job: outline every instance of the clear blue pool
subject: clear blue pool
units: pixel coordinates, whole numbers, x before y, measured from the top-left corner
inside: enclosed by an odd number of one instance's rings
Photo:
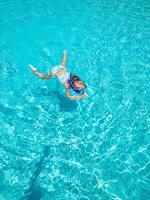
[[[0,200],[148,200],[150,195],[150,117],[149,113],[150,91],[150,29],[150,2],[146,0],[63,0],[0,0]],[[83,79],[87,83],[89,99],[74,101],[66,99],[63,88],[56,79],[44,81],[35,76],[28,67],[29,62],[33,64],[43,73],[47,73],[51,67],[60,63],[63,49],[68,49],[68,69]]]

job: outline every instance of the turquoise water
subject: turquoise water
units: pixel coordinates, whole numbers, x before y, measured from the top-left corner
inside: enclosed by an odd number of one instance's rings
[[[150,164],[149,160],[150,146],[150,117],[149,113],[150,91],[150,56],[149,52],[150,46],[150,0],[106,0],[65,0],[61,1],[55,0],[0,0],[0,112],[0,200],[134,200],[148,200],[150,195]],[[28,66],[30,62],[45,74],[51,69],[51,67],[60,63],[63,49],[67,49],[68,59],[67,64],[69,71],[78,75],[86,82],[89,99],[74,101],[68,100],[65,96],[63,88],[56,79],[44,81],[40,79],[32,73]]]

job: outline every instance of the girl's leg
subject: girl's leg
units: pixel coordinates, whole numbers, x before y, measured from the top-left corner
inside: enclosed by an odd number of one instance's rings
[[[65,49],[63,52],[63,56],[62,60],[61,65],[65,67],[66,66],[67,54]]]
[[[38,71],[33,65],[29,64],[29,66],[34,73],[42,79],[45,79],[46,77],[46,76]]]

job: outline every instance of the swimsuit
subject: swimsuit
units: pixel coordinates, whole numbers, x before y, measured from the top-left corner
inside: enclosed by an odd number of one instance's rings
[[[58,72],[64,69],[65,71],[65,72],[58,76],[57,77],[59,81],[63,84],[70,78],[70,73],[66,71],[66,68],[64,66],[60,65],[53,67],[52,70],[52,75],[55,76],[57,72]]]
[[[65,67],[61,65],[59,65],[52,68],[52,75],[55,76],[56,76],[56,73],[64,69],[65,71],[65,72],[58,76],[57,77],[59,81],[63,84],[67,81],[67,82],[69,86],[69,90],[70,88],[77,93],[79,93],[84,94],[85,92],[85,87],[81,89],[77,89],[73,87],[72,82],[73,77],[74,75],[68,72],[67,72]]]

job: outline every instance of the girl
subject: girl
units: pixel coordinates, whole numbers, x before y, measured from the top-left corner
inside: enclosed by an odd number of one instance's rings
[[[36,69],[33,65],[29,64],[29,66],[35,74],[41,78],[41,79],[45,80],[49,79],[53,77],[57,77],[60,82],[64,85],[66,92],[66,96],[71,99],[82,99],[87,97],[87,95],[85,91],[86,85],[84,83],[78,76],[74,75],[67,71],[66,65],[67,55],[66,50],[63,51],[63,56],[61,64],[52,68],[52,72],[50,72],[46,75],[44,75]],[[76,95],[71,96],[71,88],[75,93],[79,94],[78,96]]]

